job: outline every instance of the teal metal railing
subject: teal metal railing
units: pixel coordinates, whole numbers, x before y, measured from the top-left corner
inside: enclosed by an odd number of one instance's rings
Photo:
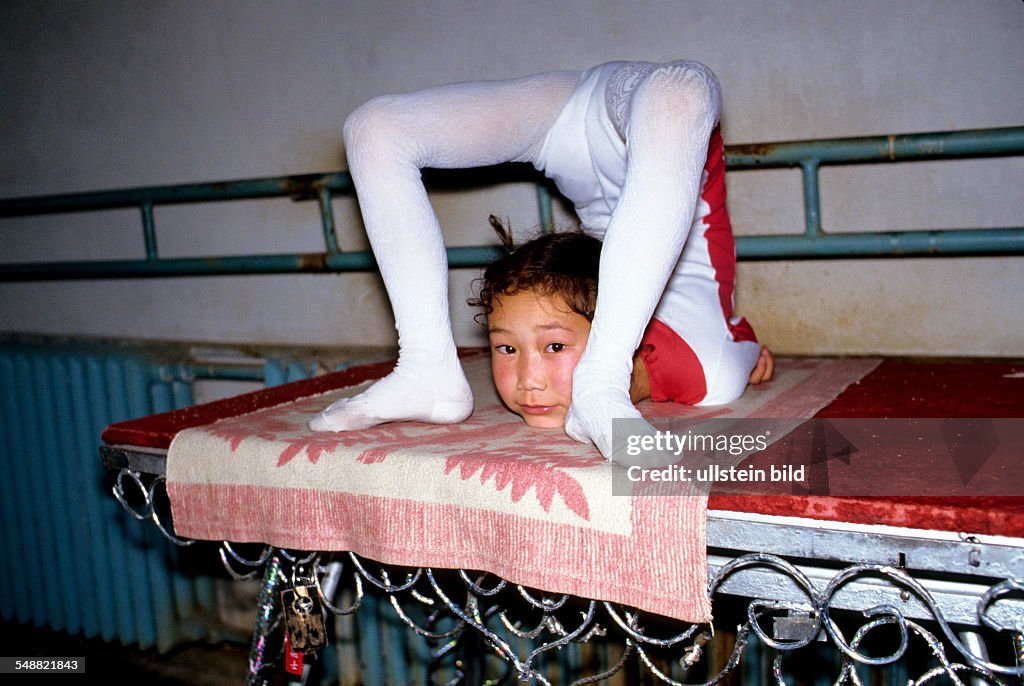
[[[1024,254],[1024,227],[943,229],[855,233],[826,233],[821,226],[819,170],[822,165],[846,165],[1024,155],[1024,127],[1002,128],[804,141],[732,146],[726,148],[727,169],[753,169],[799,167],[802,173],[805,232],[800,235],[736,237],[737,255],[743,259],[882,257],[886,256]]]
[[[0,263],[0,281],[13,281],[240,274],[370,271],[377,267],[369,251],[344,252],[338,247],[332,202],[335,196],[355,193],[347,172],[330,173],[16,198],[0,199],[0,218],[136,207],[140,214],[145,250],[145,259]],[[726,146],[726,164],[729,171],[777,168],[800,168],[802,175],[805,226],[802,234],[736,237],[739,259],[847,258],[922,255],[1024,254],[1024,227],[990,228],[964,228],[844,233],[829,233],[822,230],[819,173],[821,166],[1024,155],[1024,126],[973,130]],[[325,252],[164,258],[159,255],[154,208],[161,205],[244,200],[279,197],[318,202],[325,246]],[[449,267],[479,267],[500,256],[496,246],[449,247]],[[537,185],[541,225],[550,230],[552,223],[551,194],[544,182]]]

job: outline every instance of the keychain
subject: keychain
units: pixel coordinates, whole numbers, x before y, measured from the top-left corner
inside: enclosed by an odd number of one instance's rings
[[[318,590],[311,579],[302,579],[293,571],[291,587],[280,592],[285,621],[285,628],[290,649],[296,652],[303,653],[315,652],[326,645],[326,627]]]

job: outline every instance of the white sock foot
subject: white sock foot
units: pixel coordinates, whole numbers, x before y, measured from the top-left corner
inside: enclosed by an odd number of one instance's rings
[[[460,368],[456,375],[442,378],[438,373],[420,374],[399,368],[357,396],[338,400],[309,421],[308,426],[312,431],[331,432],[362,430],[384,423],[402,421],[420,421],[438,424],[458,423],[469,417],[473,410],[472,390]]]

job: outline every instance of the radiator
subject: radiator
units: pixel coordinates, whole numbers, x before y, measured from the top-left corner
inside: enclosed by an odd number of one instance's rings
[[[102,640],[164,651],[183,641],[210,637],[217,627],[212,577],[180,572],[181,554],[150,522],[131,519],[111,495],[111,477],[101,465],[97,451],[103,427],[114,422],[191,404],[191,385],[169,351],[95,342],[0,338],[0,490],[3,544],[0,548],[0,570],[7,582],[0,585],[0,615],[3,619]]]

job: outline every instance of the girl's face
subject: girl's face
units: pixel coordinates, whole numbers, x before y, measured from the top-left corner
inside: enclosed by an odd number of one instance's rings
[[[500,397],[511,410],[522,417],[530,427],[555,428],[563,427],[572,396],[572,375],[587,342],[591,326],[586,318],[570,310],[558,296],[539,295],[532,291],[524,291],[511,295],[496,296],[488,321],[493,377]]]

